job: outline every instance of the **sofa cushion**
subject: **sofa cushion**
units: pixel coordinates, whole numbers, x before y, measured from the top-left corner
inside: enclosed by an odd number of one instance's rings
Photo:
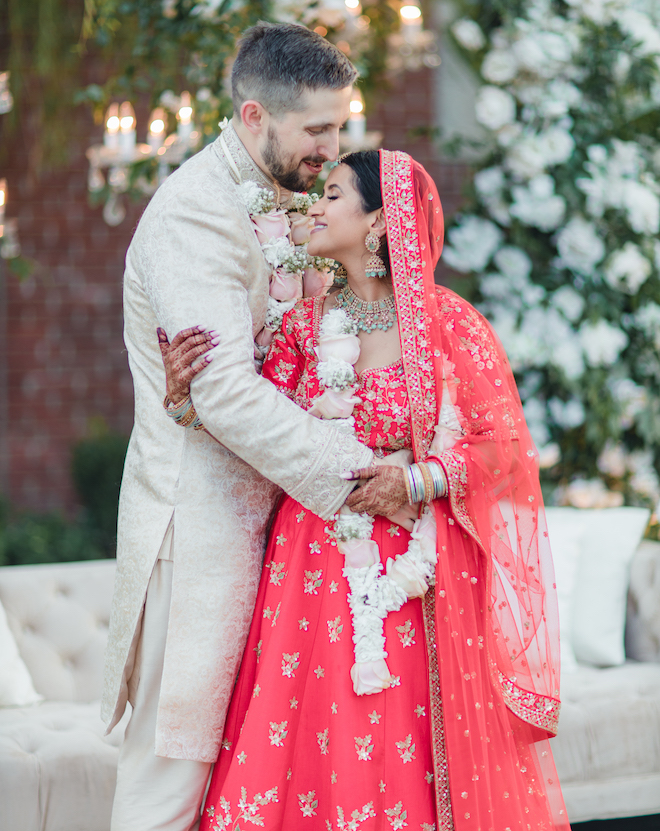
[[[116,565],[114,560],[46,565],[5,567],[0,569],[0,597],[21,655],[28,669],[37,692],[50,700],[73,701],[91,701],[100,698],[103,675],[103,664]]]
[[[595,817],[630,816],[636,814],[660,812],[660,664],[629,662],[621,666],[603,669],[581,666],[577,672],[564,678],[562,684],[562,705],[558,735],[551,744],[570,819],[574,822]]]
[[[0,707],[29,705],[40,701],[42,697],[36,693],[29,673],[18,651],[17,644],[8,624],[4,608],[0,601]]]
[[[0,710],[0,831],[108,831],[115,786],[118,748],[123,736],[124,720],[109,737],[104,737],[104,727],[99,714],[99,703],[44,702],[31,707]]]

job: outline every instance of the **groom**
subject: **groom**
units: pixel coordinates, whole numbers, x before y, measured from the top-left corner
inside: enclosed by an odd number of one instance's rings
[[[272,191],[281,207],[287,209],[291,192],[312,186],[324,162],[337,157],[339,129],[347,117],[356,71],[339,49],[301,26],[260,24],[245,32],[232,72],[234,117],[219,139],[182,166],[158,190],[141,219],[127,254],[124,287],[125,338],[135,390],[135,423],[127,455],[120,500],[116,581],[108,645],[102,714],[112,730],[130,701],[132,710],[120,756],[111,831],[188,831],[195,825],[210,769],[218,754],[227,706],[247,635],[257,590],[266,527],[279,486],[319,516],[330,517],[346,499],[352,486],[340,474],[370,465],[372,451],[325,423],[306,414],[254,372],[253,339],[262,327],[267,307],[269,270],[237,187],[249,179]],[[175,426],[162,407],[165,381],[155,329],[162,327],[170,336],[197,323],[219,334],[212,362],[194,381],[194,405],[208,433]],[[360,510],[388,513],[395,489],[383,477],[360,495]]]

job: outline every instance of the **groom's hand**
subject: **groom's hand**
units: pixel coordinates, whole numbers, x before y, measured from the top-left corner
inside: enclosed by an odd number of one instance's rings
[[[404,469],[400,466],[386,465],[374,465],[370,467],[353,471],[347,478],[354,480],[366,480],[351,493],[345,502],[351,510],[358,513],[366,513],[372,516],[379,515],[389,517],[396,513],[402,506],[408,503]]]

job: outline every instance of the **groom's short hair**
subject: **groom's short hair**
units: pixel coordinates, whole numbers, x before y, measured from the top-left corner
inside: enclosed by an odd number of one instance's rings
[[[286,112],[303,110],[305,106],[303,96],[304,92],[321,88],[342,89],[354,83],[358,74],[356,69],[339,49],[317,33],[297,24],[275,24],[260,22],[244,32],[232,71],[232,96],[234,113],[238,116],[243,102],[247,100],[255,100],[262,104],[269,113],[276,117],[283,116]]]

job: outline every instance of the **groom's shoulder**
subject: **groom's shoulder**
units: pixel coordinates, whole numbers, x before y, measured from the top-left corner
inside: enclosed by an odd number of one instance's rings
[[[206,147],[185,162],[164,181],[153,196],[144,214],[172,210],[178,213],[186,209],[216,212],[226,214],[228,218],[235,216],[238,193],[236,183],[222,154],[218,152],[217,140]]]

